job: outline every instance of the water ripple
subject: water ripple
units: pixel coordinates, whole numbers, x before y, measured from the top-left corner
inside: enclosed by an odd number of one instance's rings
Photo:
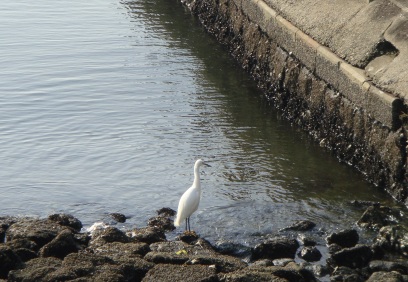
[[[205,157],[213,166],[202,173],[203,199],[194,221],[198,231],[211,238],[214,234],[209,226],[217,226],[217,236],[234,236],[238,234],[246,238],[257,232],[271,232],[287,225],[296,219],[307,218],[318,222],[325,221],[328,227],[348,223],[358,215],[342,203],[352,199],[383,200],[384,196],[348,168],[341,165],[282,119],[260,98],[261,94],[247,75],[236,66],[222,47],[212,40],[179,4],[172,1],[58,1],[4,1],[0,13],[0,62],[2,66],[0,77],[0,146],[1,214],[32,214],[41,216],[60,211],[73,213],[88,224],[105,217],[108,212],[120,211],[132,217],[127,224],[145,225],[146,218],[163,206],[176,208],[179,197],[191,183],[193,174],[192,165],[196,158]]]

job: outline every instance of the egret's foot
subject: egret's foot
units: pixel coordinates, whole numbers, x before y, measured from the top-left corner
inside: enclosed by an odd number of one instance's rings
[[[195,231],[189,231],[185,230],[183,234],[186,236],[193,236],[198,238],[198,236]]]
[[[185,231],[184,233],[179,236],[179,239],[184,242],[190,244],[196,241],[200,238],[199,237],[196,233],[195,231]]]

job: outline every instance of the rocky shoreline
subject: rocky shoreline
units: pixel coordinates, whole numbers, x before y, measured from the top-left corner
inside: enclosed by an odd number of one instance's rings
[[[324,235],[329,253],[328,258],[322,262],[322,255],[315,241],[309,236],[309,232],[316,228],[316,224],[307,220],[297,222],[285,229],[295,233],[297,237],[283,236],[271,237],[255,246],[250,247],[232,243],[213,245],[193,232],[182,234],[174,240],[166,240],[166,232],[174,230],[173,220],[174,211],[168,208],[160,209],[156,217],[149,219],[146,227],[123,231],[113,226],[98,224],[87,230],[83,230],[82,223],[72,215],[62,214],[55,214],[43,219],[34,218],[0,217],[0,281],[176,281],[349,281],[408,281],[408,231],[398,224],[398,218],[402,216],[399,211],[373,203],[354,202],[366,209],[357,224],[361,228],[370,228],[378,233],[371,244],[359,244],[358,230],[350,229]],[[126,220],[126,216],[112,213],[112,217],[119,222]]]

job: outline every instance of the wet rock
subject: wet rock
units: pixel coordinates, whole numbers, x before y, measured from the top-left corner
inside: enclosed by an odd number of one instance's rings
[[[194,265],[198,264],[203,265],[212,265],[216,267],[217,271],[228,272],[243,268],[247,265],[239,259],[234,257],[218,254],[207,241],[200,239],[193,245],[188,244],[181,241],[163,242],[159,242],[149,245],[152,251],[145,255],[144,259],[150,262],[164,264],[179,264]]]
[[[164,231],[171,231],[177,228],[174,225],[174,221],[171,219],[167,217],[157,216],[159,217],[154,217],[149,219],[148,222],[148,226],[152,227],[157,228]]]
[[[266,259],[289,258],[294,258],[297,250],[299,246],[299,244],[296,240],[283,237],[277,237],[269,240],[265,242],[259,244],[253,249],[252,256],[252,260],[262,259]]]
[[[247,264],[237,258],[229,256],[214,254],[216,255],[192,255],[186,263],[186,265],[206,265],[210,266],[215,267],[217,271],[225,273],[235,271],[247,267]]]
[[[114,260],[105,256],[103,256],[84,251],[81,251],[77,253],[72,253],[66,256],[63,261],[63,266],[69,268],[77,268],[77,271],[82,274],[80,276],[85,276],[91,273],[97,267],[109,264],[115,264]]]
[[[80,245],[84,246],[88,246],[89,242],[90,242],[91,238],[89,235],[89,233],[77,233],[72,235],[74,235],[74,237],[75,241]]]
[[[120,242],[125,243],[130,241],[130,238],[122,231],[114,227],[108,227],[108,228],[101,230],[96,231],[93,238],[91,240],[89,245],[98,246],[108,243],[115,242]]]
[[[248,282],[268,282],[272,281],[281,282],[288,281],[288,280],[280,278],[281,277],[275,275],[272,273],[267,271],[267,268],[262,267],[262,268],[257,269],[251,268],[236,272],[225,274],[221,274],[220,277],[221,277],[220,281],[233,282],[239,282],[243,281]]]
[[[158,216],[150,218],[148,221],[148,226],[153,227],[159,229],[163,231],[172,231],[177,228],[174,225],[174,220],[170,217],[173,217],[176,213],[175,211],[169,208],[163,208],[159,210],[157,210]]]
[[[92,278],[92,281],[110,282],[111,281],[128,281],[128,279],[126,279],[124,274],[122,272],[124,271],[118,266],[108,266],[106,267],[102,267],[100,270],[99,268],[95,270],[95,273]]]
[[[350,201],[350,204],[358,208],[363,208],[365,209],[371,206],[380,206],[380,204],[379,202],[369,201],[353,200],[354,201]]]
[[[157,211],[158,216],[165,217],[171,217],[176,215],[176,211],[170,208],[166,207],[165,207],[158,210]]]
[[[398,226],[385,226],[381,228],[379,232],[375,241],[375,244],[384,250],[388,252],[396,252],[408,257],[408,233],[402,226],[396,225]]]
[[[183,252],[175,253],[160,252],[156,252],[152,251],[145,255],[144,259],[150,262],[157,264],[184,264],[189,260],[189,256]]]
[[[22,262],[19,257],[11,248],[7,246],[2,244],[1,246],[0,244],[0,279],[4,279],[8,277],[7,276],[10,270],[15,269],[21,266]]]
[[[9,281],[22,281],[26,282],[49,281],[54,281],[49,279],[49,275],[61,267],[62,263],[60,259],[50,257],[48,258],[36,258],[29,261],[25,263],[24,268],[19,269],[10,271],[8,278]]]
[[[0,226],[0,243],[3,243],[5,238],[7,228],[5,227]]]
[[[181,250],[175,253],[165,252],[150,252],[143,258],[146,260],[153,263],[158,264],[174,264],[197,265],[204,265],[211,266],[215,267],[217,271],[224,272],[229,272],[234,271],[238,269],[244,268],[246,264],[237,258],[218,254],[214,253],[206,254],[192,254],[185,251]]]
[[[368,278],[367,282],[401,282],[405,281],[403,277],[400,273],[393,271],[389,272],[385,272],[379,271],[381,272],[375,272]]]
[[[40,248],[49,242],[56,237],[59,232],[66,228],[55,222],[49,220],[43,219],[36,219],[29,218],[20,220],[9,227],[6,234],[6,241],[12,241],[16,239],[26,239],[35,242],[38,248]]]
[[[108,257],[81,251],[77,253],[72,253],[66,256],[60,269],[50,275],[57,275],[61,277],[63,275],[67,276],[73,273],[79,278],[87,279],[79,281],[140,281],[141,279],[153,265],[137,257],[132,258],[124,257],[119,261],[116,261]],[[47,280],[50,281],[59,281],[62,279],[57,279],[55,280]]]
[[[249,257],[251,254],[251,248],[247,246],[241,244],[228,241],[220,241],[216,243],[214,247],[217,252],[222,254],[235,256],[240,258]]]
[[[19,238],[14,240],[6,242],[6,245],[10,247],[20,258],[24,262],[34,258],[37,257],[37,253],[38,247],[36,243],[32,241],[28,240],[24,238]]]
[[[195,231],[185,231],[185,232],[179,235],[178,238],[180,240],[186,243],[190,244],[194,244],[199,238]]]
[[[366,245],[358,245],[351,248],[345,248],[333,254],[328,260],[328,264],[334,266],[345,266],[351,268],[361,268],[367,266],[372,258],[372,251],[370,247]]]
[[[29,240],[25,238],[18,238],[11,241],[8,241],[6,244],[14,249],[24,248],[27,249],[35,251],[38,250],[38,245],[33,241]]]
[[[163,231],[157,228],[151,227],[147,227],[145,228],[135,229],[130,232],[128,232],[128,234],[132,239],[149,244],[153,244],[151,243],[166,241],[166,237]]]
[[[305,246],[314,246],[316,245],[316,241],[315,241],[307,236],[308,235],[303,234],[299,234],[297,238],[301,243],[302,244]]]
[[[184,281],[188,282],[189,281],[194,282],[199,281],[208,282],[215,281],[213,282],[219,281],[217,276],[216,271],[213,267],[205,265],[195,265],[187,266],[171,265],[161,264],[157,265],[150,270],[143,279],[142,281],[159,281],[163,282]]]
[[[220,275],[220,280],[223,281],[233,282],[248,281],[252,281],[256,282],[261,281],[311,281],[317,281],[312,272],[309,271],[292,262],[284,267],[279,266],[259,267],[250,267],[230,273]]]
[[[0,217],[0,243],[3,243],[5,239],[7,229],[11,226],[9,225],[11,225],[17,221],[17,219],[13,217],[7,216],[3,217]]]
[[[385,206],[375,205],[373,206],[369,206],[357,222],[358,226],[365,228],[369,228],[377,230],[384,226],[390,225],[397,224],[401,217],[401,213],[397,210]]]
[[[331,254],[335,253],[341,250],[342,248],[342,247],[336,244],[330,244],[328,247],[328,252]]]
[[[82,224],[80,220],[79,220],[73,216],[68,214],[53,214],[48,217],[49,220],[57,223],[63,226],[66,226],[71,228],[77,232],[80,232],[82,228]]]
[[[125,215],[120,213],[112,213],[111,212],[110,217],[113,219],[117,222],[122,223],[126,222],[126,218],[127,219]]]
[[[37,253],[31,250],[23,248],[18,248],[20,249],[15,249],[13,250],[23,262],[25,262],[37,257],[38,257]]]
[[[354,246],[358,243],[359,239],[359,236],[356,230],[352,229],[347,229],[349,230],[342,230],[336,233],[333,233],[326,238],[326,241],[330,244],[336,244],[344,248],[349,248]]]
[[[149,262],[142,258],[146,253],[150,251],[149,246],[144,243],[126,243],[114,242],[112,243],[108,243],[99,247],[95,249],[92,249],[94,254],[103,257],[110,259],[116,264],[121,266],[119,272],[124,275],[127,281],[132,281],[135,279],[139,281],[155,264]],[[111,266],[108,267],[112,268]]]
[[[370,268],[372,272],[387,272],[396,271],[402,274],[408,274],[408,261],[404,260],[405,261],[390,261],[374,260],[369,263],[369,268]]]
[[[318,261],[321,259],[322,255],[319,250],[315,247],[306,246],[305,248],[304,246],[298,254],[298,256],[306,261],[310,261],[308,262],[314,261]]]
[[[149,245],[145,243],[133,242],[128,243],[116,242],[108,243],[102,245],[95,248],[91,248],[94,253],[100,255],[108,257],[112,259],[120,259],[123,257],[142,257],[147,254],[150,250]]]
[[[314,264],[307,262],[299,264],[301,267],[306,269],[313,273],[315,277],[322,277],[330,274],[330,272],[327,266],[325,265],[318,264]]]
[[[275,266],[286,266],[287,264],[295,262],[294,259],[286,258],[281,258],[279,259],[275,259],[272,261]]]
[[[70,253],[75,252],[83,248],[76,242],[72,231],[65,229],[58,234],[53,240],[42,247],[39,252],[39,255],[43,257],[54,257],[62,259],[63,258]]]
[[[279,231],[285,231],[289,230],[296,231],[308,231],[314,228],[317,225],[313,222],[308,220],[302,220],[296,222],[292,225],[288,227],[282,229]]]
[[[372,251],[373,255],[373,260],[381,260],[385,257],[386,253],[383,247],[381,247],[380,243],[376,242],[374,242],[371,246]]]
[[[266,259],[260,259],[262,260],[258,260],[254,262],[251,266],[260,267],[274,266],[274,264],[272,260]]]
[[[213,247],[204,239],[201,238],[193,245],[185,243],[181,241],[173,241],[157,242],[150,245],[151,251],[156,252],[172,253],[180,255],[184,254],[187,255],[208,255],[215,254]]]
[[[330,280],[331,281],[341,282],[345,281],[356,282],[362,282],[366,281],[366,275],[364,275],[358,270],[342,266],[341,267],[337,267],[331,275]]]

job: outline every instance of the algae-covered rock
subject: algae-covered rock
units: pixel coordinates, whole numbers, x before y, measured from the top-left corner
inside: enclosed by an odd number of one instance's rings
[[[305,246],[307,247],[303,247],[299,253],[298,252],[299,257],[305,260],[306,261],[318,261],[321,259],[322,255],[318,249],[316,247],[312,246]]]
[[[379,271],[381,272],[375,272],[365,281],[368,282],[401,282],[406,281],[401,274],[395,271],[387,272]]]
[[[126,222],[127,217],[123,214],[119,213],[111,213],[109,214],[111,218],[120,223],[122,223]]]
[[[89,244],[92,246],[98,246],[113,242],[119,242],[126,243],[131,241],[131,239],[122,231],[114,227],[107,227],[106,229],[98,230],[96,230]]]
[[[213,267],[205,265],[192,265],[187,267],[178,265],[166,264],[159,264],[150,270],[142,280],[144,282],[151,282],[155,281],[168,282],[178,281],[189,282],[215,282],[219,281],[216,271]]]
[[[83,248],[75,241],[74,235],[71,230],[65,229],[58,234],[53,240],[42,247],[39,252],[39,255],[43,257],[50,257],[50,256],[59,258],[63,258],[70,253],[75,252]]]
[[[356,230],[352,229],[347,229],[345,230],[341,230],[341,231],[330,234],[326,239],[329,245],[330,244],[336,244],[344,248],[348,248],[353,247],[357,244],[359,240],[359,236]]]
[[[171,231],[177,228],[174,225],[174,221],[171,219],[167,217],[164,217],[158,216],[156,217],[150,218],[148,221],[148,226],[152,227],[157,228],[164,231]]]
[[[361,217],[357,222],[360,227],[369,228],[377,230],[385,226],[397,224],[399,219],[401,218],[401,213],[397,210],[389,207],[378,205],[372,205],[367,208]]]
[[[367,266],[373,256],[372,251],[370,247],[366,245],[358,245],[351,248],[344,248],[339,251],[332,254],[331,258],[328,259],[328,263],[334,266],[344,266],[352,268],[361,268]]]
[[[316,225],[314,222],[307,220],[300,220],[302,221],[298,221],[293,224],[292,225],[282,229],[279,231],[285,231],[289,230],[296,231],[308,231],[313,229]]]
[[[112,243],[107,243],[103,245],[89,248],[96,254],[97,254],[119,259],[123,257],[141,257],[147,254],[150,250],[149,244],[138,242],[131,242],[127,243],[117,242],[110,242]]]
[[[385,251],[398,253],[408,258],[408,231],[401,226],[397,225],[395,226],[385,226],[381,228],[378,234],[375,242],[377,246],[381,247]]]
[[[59,259],[51,257],[46,258],[35,258],[25,263],[24,267],[20,269],[10,271],[8,278],[9,282],[10,281],[18,282],[16,281],[32,282],[51,281],[49,275],[59,269],[63,262]]]
[[[17,254],[9,247],[5,245],[0,245],[0,279],[5,278],[6,278],[10,270],[14,269],[22,265],[22,262]]]
[[[253,260],[262,259],[266,259],[289,258],[294,258],[297,250],[300,244],[295,240],[284,237],[276,237],[264,242],[259,244],[253,249],[253,253],[252,258]]]
[[[163,230],[153,227],[144,227],[146,228],[142,228],[131,230],[133,231],[128,232],[128,234],[132,239],[149,244],[157,242],[161,242],[166,241],[166,237]]]
[[[82,225],[81,221],[74,217],[74,216],[67,214],[53,214],[48,217],[49,221],[53,221],[63,226],[66,226],[71,228],[77,232],[81,231]]]
[[[267,281],[308,281],[317,281],[312,272],[300,266],[293,262],[292,262],[284,266],[252,267],[245,268],[237,271],[225,274],[220,275],[221,281],[235,282],[246,281],[250,282]]]
[[[400,273],[407,275],[408,273],[408,260],[394,261],[374,260],[370,262],[369,267],[372,272],[381,272],[379,271],[386,272],[396,271]]]
[[[53,221],[46,219],[40,219],[26,218],[20,220],[9,227],[7,231],[6,236],[7,241],[11,241],[17,239],[26,239],[35,242],[38,248],[40,248],[51,241],[57,236],[59,232],[66,228],[66,227],[59,224]]]

